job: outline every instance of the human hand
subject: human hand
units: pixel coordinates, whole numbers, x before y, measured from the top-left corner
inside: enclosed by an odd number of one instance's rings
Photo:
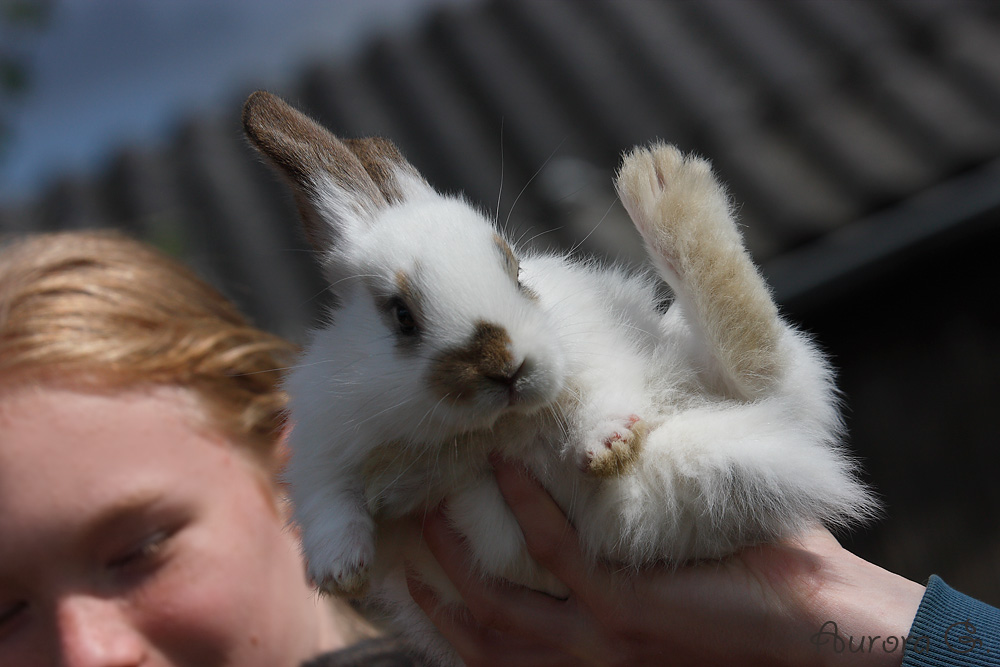
[[[881,643],[871,642],[869,652],[835,652],[832,645],[816,645],[810,640],[827,621],[835,621],[844,638],[906,636],[924,588],[873,565],[844,550],[828,531],[818,528],[785,543],[750,548],[726,559],[674,568],[660,567],[625,574],[588,561],[572,526],[545,490],[519,466],[498,461],[494,468],[501,491],[520,524],[531,556],[566,584],[572,593],[565,601],[512,584],[484,582],[474,575],[460,537],[451,531],[440,511],[428,516],[423,527],[426,542],[460,592],[467,608],[460,612],[438,605],[432,590],[410,578],[410,593],[468,665],[690,665],[795,664],[899,665],[902,659],[902,646],[895,652],[880,651]]]

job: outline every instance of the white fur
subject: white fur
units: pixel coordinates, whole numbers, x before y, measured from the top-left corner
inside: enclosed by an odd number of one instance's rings
[[[647,238],[664,279],[686,293],[663,314],[656,307],[657,279],[556,255],[532,255],[521,259],[521,281],[534,295],[518,288],[504,269],[490,222],[461,200],[442,196],[403,171],[405,199],[359,220],[353,196],[330,179],[317,189],[317,208],[343,241],[323,258],[341,305],[315,333],[287,383],[293,421],[288,479],[312,577],[337,591],[365,593],[368,603],[385,611],[421,652],[446,665],[459,661],[407,595],[401,562],[410,561],[446,602],[458,597],[417,538],[396,519],[432,508],[447,496],[450,521],[463,533],[481,570],[559,595],[562,586],[529,562],[517,524],[503,502],[486,462],[491,450],[524,462],[564,508],[593,557],[628,567],[726,555],[745,545],[790,535],[811,522],[848,523],[870,514],[873,504],[838,445],[840,422],[830,369],[810,339],[776,319],[775,375],[756,396],[739,395],[703,334],[713,317],[700,311],[698,286],[685,283],[684,263]],[[505,395],[487,392],[461,404],[428,390],[434,354],[466,344],[477,320],[499,324],[510,334],[510,351],[530,369],[518,390],[523,402],[510,406]],[[589,457],[634,413],[651,428],[635,464],[618,476],[596,477],[583,470]],[[720,230],[736,233],[727,207],[698,206],[707,197],[724,196],[702,162],[688,160],[696,186],[680,192],[684,178],[659,185],[684,206],[671,208],[683,217],[696,210]],[[419,294],[420,342],[407,349],[378,302],[395,291],[401,270]],[[633,218],[660,210],[639,196],[629,207]],[[670,226],[674,221],[644,219],[638,226]],[[656,157],[661,146],[629,158]]]

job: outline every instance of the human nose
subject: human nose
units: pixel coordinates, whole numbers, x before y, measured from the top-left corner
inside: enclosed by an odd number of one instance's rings
[[[144,663],[146,656],[146,643],[142,634],[133,624],[117,600],[75,594],[60,601],[58,609],[58,629],[62,660],[60,664],[66,667],[134,667]]]

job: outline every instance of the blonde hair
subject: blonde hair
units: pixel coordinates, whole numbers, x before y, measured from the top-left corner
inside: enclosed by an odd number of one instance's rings
[[[280,387],[280,369],[286,366],[295,350],[290,343],[250,325],[233,304],[186,267],[149,246],[114,232],[47,233],[17,240],[0,250],[0,378],[20,377],[110,390],[156,385],[173,385],[192,389],[217,427],[248,447],[255,458],[269,469],[276,464],[272,459],[284,422],[285,396]]]

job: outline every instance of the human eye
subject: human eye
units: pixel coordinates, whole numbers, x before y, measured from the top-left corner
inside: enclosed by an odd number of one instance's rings
[[[152,568],[163,562],[167,554],[169,543],[177,532],[177,528],[161,528],[145,534],[130,544],[108,560],[106,564],[110,570],[125,572],[139,572],[146,568]]]

